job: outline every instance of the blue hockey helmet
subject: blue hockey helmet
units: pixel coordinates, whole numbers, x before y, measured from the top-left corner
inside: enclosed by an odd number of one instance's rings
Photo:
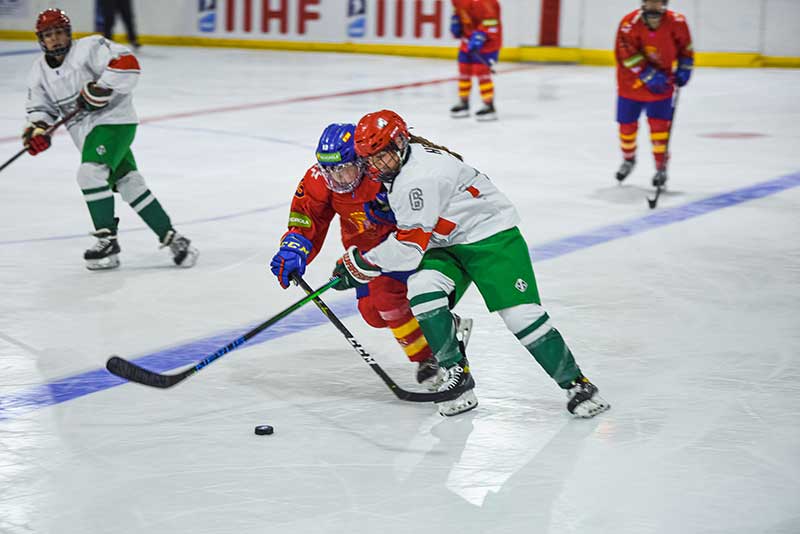
[[[325,179],[328,189],[338,193],[346,193],[351,192],[357,188],[363,177],[363,164],[356,154],[354,142],[355,124],[332,123],[325,128],[319,140],[316,152],[318,166]]]

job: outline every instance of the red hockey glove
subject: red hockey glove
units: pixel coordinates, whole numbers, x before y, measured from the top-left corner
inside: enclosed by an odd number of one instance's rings
[[[32,155],[36,155],[50,147],[51,143],[51,139],[50,135],[45,135],[45,132],[49,126],[42,121],[38,121],[29,125],[24,131],[22,136],[23,140],[23,145],[28,148],[28,153]]]

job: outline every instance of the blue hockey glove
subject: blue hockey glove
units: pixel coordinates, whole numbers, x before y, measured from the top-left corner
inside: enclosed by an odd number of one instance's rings
[[[337,262],[332,275],[339,278],[339,283],[332,287],[336,290],[344,290],[365,285],[382,274],[379,267],[367,261],[361,254],[355,246],[351,246],[343,256]]]
[[[450,29],[451,33],[455,38],[459,38],[462,36],[463,30],[461,22],[459,16],[454,13],[451,18]]]
[[[388,194],[383,191],[376,195],[375,199],[363,205],[365,214],[369,221],[377,225],[396,225],[396,218],[388,203]]]
[[[307,258],[313,248],[313,244],[305,237],[297,233],[289,232],[283,238],[279,250],[272,259],[270,263],[271,272],[277,277],[281,285],[284,289],[289,287],[291,281],[290,277],[294,272],[301,276],[305,273],[307,262]]]
[[[665,93],[668,89],[668,84],[666,75],[662,72],[651,65],[649,65],[640,73],[639,78],[647,87],[652,93],[657,94]]]
[[[470,53],[479,51],[486,41],[487,37],[486,33],[481,31],[474,31],[471,35],[468,42],[468,51]]]
[[[685,57],[680,59],[678,63],[678,67],[675,73],[675,81],[678,86],[681,87],[685,86],[688,82],[691,76],[694,62],[692,58]]]

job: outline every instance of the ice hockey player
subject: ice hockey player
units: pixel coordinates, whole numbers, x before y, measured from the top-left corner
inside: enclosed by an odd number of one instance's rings
[[[308,169],[297,187],[291,205],[287,232],[282,237],[280,247],[270,263],[272,273],[276,275],[282,287],[289,287],[292,273],[303,275],[307,266],[322,249],[331,222],[335,215],[339,215],[342,245],[346,248],[353,247],[363,251],[369,250],[385,239],[396,228],[394,218],[386,199],[386,192],[381,182],[371,179],[364,179],[364,165],[356,156],[353,140],[355,125],[334,123],[325,128],[319,140],[316,153],[317,163]],[[418,363],[416,374],[417,382],[432,390],[436,390],[444,377],[444,372],[438,364],[410,308],[406,293],[406,280],[411,273],[407,271],[386,273],[357,288],[358,308],[365,321],[374,328],[389,328],[411,362]],[[463,334],[467,335],[472,320],[465,319],[462,326]]]
[[[393,111],[382,110],[364,116],[356,126],[355,143],[357,152],[388,187],[388,200],[397,221],[397,228],[383,242],[364,254],[351,246],[333,269],[343,284],[359,287],[386,272],[419,269],[408,279],[408,293],[412,310],[440,364],[447,369],[447,376],[439,391],[453,391],[455,397],[440,404],[439,414],[450,416],[473,409],[478,402],[473,389],[475,384],[465,352],[457,340],[451,305],[457,303],[471,283],[475,283],[490,311],[499,313],[509,329],[558,385],[568,393],[567,410],[579,417],[592,417],[610,407],[598,394],[598,390],[581,372],[564,340],[542,307],[526,243],[517,226],[520,219],[514,207],[485,174],[464,163],[459,155],[446,148],[410,133],[404,120]]]
[[[130,147],[134,139],[138,122],[132,103],[132,92],[138,80],[140,67],[136,57],[126,48],[96,35],[72,40],[70,19],[62,10],[50,8],[40,13],[36,23],[36,34],[44,55],[37,59],[31,70],[26,108],[28,124],[23,133],[23,142],[31,155],[36,155],[50,147],[51,139],[45,132],[49,125],[79,107],[81,111],[65,125],[81,154],[81,162],[77,177],[95,229],[96,244],[83,255],[89,270],[113,269],[120,265],[113,192],[117,192],[158,236],[161,247],[169,247],[174,263],[181,267],[192,267],[197,260],[198,251],[190,245],[190,240],[175,231],[167,214],[150,190],[139,172]]]
[[[636,143],[639,117],[644,107],[647,114],[656,169],[652,182],[654,187],[665,186],[667,179],[668,141],[673,113],[673,100],[674,86],[682,87],[687,84],[691,76],[694,62],[694,54],[690,32],[684,16],[667,9],[667,0],[644,0],[640,8],[623,17],[618,29],[615,48],[618,90],[617,117],[622,151],[624,160],[616,175],[617,180],[621,182],[632,172],[636,162]]]
[[[450,109],[451,116],[455,118],[469,117],[469,102],[472,85],[472,76],[477,77],[481,99],[484,105],[474,116],[480,121],[497,120],[494,102],[494,85],[491,72],[491,65],[497,64],[499,52],[502,46],[502,30],[500,6],[497,0],[452,0],[454,12],[451,19],[451,32],[454,37],[461,39],[458,57],[459,76],[458,87],[459,102]]]

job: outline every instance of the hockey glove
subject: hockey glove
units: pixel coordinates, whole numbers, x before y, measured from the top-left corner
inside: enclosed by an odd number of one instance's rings
[[[455,38],[459,38],[462,36],[463,30],[460,18],[457,14],[453,14],[451,18],[450,29],[451,33]]]
[[[651,92],[655,94],[661,94],[666,92],[669,89],[666,75],[662,72],[651,65],[648,65],[639,75],[640,80],[644,83]]]
[[[685,86],[688,82],[691,76],[694,62],[692,58],[684,57],[679,60],[678,64],[678,68],[675,73],[675,81],[678,86],[681,87]]]
[[[377,225],[396,225],[396,218],[388,203],[388,194],[383,191],[376,195],[375,199],[363,205],[365,214],[369,221]]]
[[[270,263],[271,272],[277,277],[280,284],[284,289],[289,287],[292,274],[296,273],[301,277],[305,272],[307,263],[307,259],[313,248],[313,243],[299,233],[292,232],[288,232],[283,237],[279,251],[275,254]]]
[[[468,42],[468,52],[470,53],[479,51],[481,47],[486,43],[487,37],[486,33],[481,31],[474,31],[471,35]]]
[[[32,155],[36,155],[50,147],[51,143],[51,139],[50,135],[45,135],[45,132],[49,126],[42,121],[38,121],[29,125],[24,131],[22,136],[23,140],[23,145],[28,148],[28,153]]]
[[[106,107],[111,99],[113,91],[112,89],[100,87],[95,82],[87,82],[81,90],[78,99],[78,104],[84,109],[88,111],[96,111]]]
[[[351,246],[342,257],[338,260],[333,272],[333,276],[339,278],[339,283],[332,288],[340,291],[364,285],[381,275],[381,271],[379,267],[367,261],[361,254],[355,246]]]

